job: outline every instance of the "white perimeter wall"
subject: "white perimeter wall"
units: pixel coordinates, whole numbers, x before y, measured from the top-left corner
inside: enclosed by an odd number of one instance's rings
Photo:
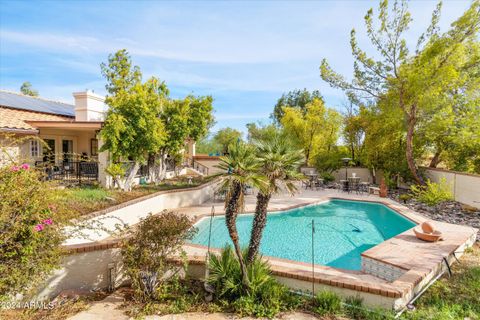
[[[198,205],[202,204],[212,198],[218,184],[218,179],[205,185],[199,187],[183,190],[177,190],[160,194],[149,198],[120,208],[105,214],[86,220],[87,225],[98,227],[96,229],[86,228],[81,229],[79,235],[70,238],[64,243],[68,245],[87,243],[102,240],[111,236],[111,233],[124,224],[131,225],[138,223],[140,219],[144,218],[150,213],[158,213],[166,209],[173,209]],[[106,230],[99,230],[98,226]]]
[[[473,207],[480,208],[480,176],[478,175],[468,174],[433,168],[424,168],[426,177],[432,181],[438,183],[444,178],[449,186],[452,193],[456,201],[466,204]]]

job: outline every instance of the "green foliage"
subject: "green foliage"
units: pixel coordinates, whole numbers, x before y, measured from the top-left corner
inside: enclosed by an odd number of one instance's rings
[[[264,141],[268,140],[272,137],[281,135],[283,139],[288,139],[288,135],[287,137],[279,128],[272,124],[267,125],[263,125],[263,124],[259,122],[257,123],[250,123],[246,124],[247,130],[248,130],[247,139],[248,142],[259,141]]]
[[[209,130],[215,123],[213,115],[213,99],[211,96],[199,97],[195,97],[190,95],[185,98],[189,106],[189,112],[187,121],[188,125],[188,138],[192,139],[197,141],[203,137],[207,134]]]
[[[70,213],[62,208],[53,205],[55,196],[53,186],[42,180],[42,173],[29,167],[27,164],[19,165],[12,164],[0,167],[0,275],[0,301],[9,299],[17,293],[28,294],[31,289],[35,289],[35,285],[46,278],[50,272],[59,267],[61,255],[61,245],[66,236],[63,229],[73,217]]]
[[[33,88],[31,83],[27,81],[23,83],[20,88],[21,94],[22,92],[25,96],[26,95],[37,97],[39,95],[38,91]]]
[[[160,299],[168,287],[172,285],[172,281],[176,281],[176,275],[182,268],[170,260],[172,256],[180,256],[184,255],[182,248],[184,241],[191,239],[196,231],[192,226],[192,222],[187,216],[171,212],[164,212],[158,215],[150,215],[143,219],[134,230],[131,230],[131,234],[124,242],[122,248],[122,255],[127,274],[131,280],[132,286],[135,291],[135,298],[141,301],[146,301]]]
[[[231,247],[226,246],[220,256],[210,255],[210,276],[208,281],[215,289],[217,298],[225,300],[231,303],[236,313],[242,316],[249,316],[273,318],[277,314],[282,311],[290,309],[297,301],[291,297],[286,287],[279,284],[272,276],[267,262],[262,261],[261,257],[256,257],[254,261],[247,266],[247,273],[250,284],[250,288],[246,288],[242,284],[242,279],[240,265]]]
[[[439,203],[446,201],[452,200],[453,197],[450,191],[450,186],[447,182],[445,178],[442,178],[438,184],[430,181],[430,180],[427,181],[425,186],[412,185],[411,188],[412,191],[417,200],[426,204],[433,206]]]
[[[205,136],[214,121],[212,112],[213,108],[212,104],[213,100],[211,96],[203,97],[195,97],[189,94],[185,99],[175,100],[169,100],[163,107],[159,116],[164,126],[166,136],[169,137],[162,144],[160,148],[164,154],[174,154],[179,152],[184,146],[186,139],[197,140]]]
[[[347,147],[343,146],[332,146],[329,150],[320,152],[315,155],[313,161],[316,169],[320,172],[325,172],[330,173],[343,167],[344,167],[344,163],[342,159],[350,156]]]
[[[292,194],[296,191],[295,181],[300,181],[304,175],[300,173],[299,168],[304,162],[304,158],[303,151],[294,147],[287,141],[278,134],[274,134],[265,140],[259,140],[255,141],[255,147],[257,155],[257,160],[259,164],[259,173],[265,176],[268,183],[266,193],[278,193],[282,186]]]
[[[353,148],[357,133],[365,132],[365,148],[364,153],[368,155],[368,165],[401,174],[405,178],[412,178],[418,182],[423,183],[416,167],[415,161],[434,153],[435,165],[443,159],[451,161],[453,166],[456,161],[452,154],[461,154],[460,150],[470,150],[458,158],[460,166],[475,170],[477,157],[474,150],[478,150],[479,143],[478,136],[479,120],[473,115],[478,114],[478,93],[480,86],[478,67],[480,60],[480,47],[478,41],[480,22],[480,1],[473,1],[469,9],[453,23],[451,29],[441,35],[438,26],[441,4],[432,13],[431,23],[426,32],[420,37],[415,54],[409,54],[404,35],[408,28],[411,18],[406,2],[396,2],[389,8],[388,1],[384,0],[379,3],[378,24],[374,24],[374,10],[370,9],[365,17],[367,35],[377,52],[378,59],[372,58],[358,46],[355,30],[351,32],[351,45],[354,62],[353,80],[351,82],[341,75],[332,70],[327,61],[323,60],[320,69],[322,78],[332,86],[344,90],[353,102],[360,105],[360,120],[355,116],[349,117],[345,127],[346,139]]]
[[[229,154],[220,158],[220,161],[217,167],[224,172],[227,172],[222,182],[221,189],[228,191],[225,200],[225,207],[228,203],[236,186],[240,186],[240,190],[237,201],[240,211],[243,211],[244,201],[244,190],[247,185],[259,189],[264,189],[266,185],[265,177],[259,173],[259,162],[257,161],[254,147],[243,142],[238,142],[230,145]]]
[[[323,103],[323,98],[319,91],[315,89],[312,93],[305,89],[302,90],[296,90],[285,93],[278,99],[273,112],[270,117],[272,118],[276,124],[280,124],[282,119],[284,115],[284,108],[288,107],[293,108],[299,110],[303,115],[306,111],[308,104],[313,102],[314,99],[320,99]]]
[[[411,194],[405,193],[403,195],[402,193],[399,197],[399,200],[403,201],[405,204],[408,200],[412,199],[413,196]]]
[[[454,264],[452,267],[453,276],[449,277],[445,276],[435,282],[415,303],[416,310],[405,312],[400,319],[422,320],[425,319],[439,319],[443,320],[452,319],[480,319],[480,288],[480,248],[477,244],[475,247],[465,251],[465,255],[460,259],[461,263]]]
[[[338,295],[333,292],[329,291],[321,291],[315,296],[314,303],[314,311],[320,315],[332,315],[339,314],[342,310],[342,300]]]
[[[238,130],[227,127],[227,128],[220,129],[220,130],[216,132],[212,139],[213,143],[218,147],[222,155],[229,152],[230,146],[242,140],[242,133]]]
[[[102,73],[107,80],[106,88],[108,93],[105,102],[109,107],[101,134],[104,144],[101,149],[102,151],[109,150],[114,162],[124,159],[131,159],[138,162],[145,161],[147,154],[158,149],[165,138],[163,125],[158,116],[162,107],[162,103],[168,91],[164,83],[154,78],[142,84],[141,73],[138,67],[132,67],[131,59],[126,50],[121,50],[109,57],[108,64],[102,63]]]
[[[369,319],[369,313],[365,308],[363,304],[363,300],[359,297],[348,297],[345,301],[345,310],[347,315],[353,319]]]
[[[323,179],[325,183],[329,183],[335,181],[335,177],[330,173],[329,172],[325,172],[321,174],[321,178]]]
[[[283,108],[284,115],[281,119],[281,125],[287,135],[291,137],[292,141],[304,149],[306,161],[308,165],[312,164],[316,156],[320,154],[330,155],[338,140],[340,131],[342,117],[336,110],[325,107],[323,100],[315,98],[312,102],[308,103],[303,111],[297,108],[287,107]]]

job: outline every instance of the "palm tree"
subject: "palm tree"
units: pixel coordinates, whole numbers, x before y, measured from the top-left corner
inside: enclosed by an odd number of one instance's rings
[[[237,142],[229,147],[229,154],[220,158],[220,162],[217,167],[227,172],[223,179],[221,188],[227,191],[225,199],[225,207],[226,225],[231,239],[233,243],[236,254],[240,264],[243,284],[248,287],[249,283],[247,275],[247,271],[239,243],[239,239],[236,224],[237,215],[244,210],[244,201],[245,189],[247,185],[260,189],[265,187],[266,183],[262,175],[258,174],[258,165],[253,148],[241,142]]]
[[[278,134],[265,141],[256,142],[257,150],[257,160],[259,164],[259,171],[267,180],[267,186],[259,191],[257,195],[257,201],[247,257],[247,264],[252,263],[258,253],[264,228],[266,224],[268,204],[273,194],[278,193],[282,188],[292,194],[297,190],[294,182],[302,179],[303,176],[298,169],[304,161],[303,151],[295,149],[283,138]]]

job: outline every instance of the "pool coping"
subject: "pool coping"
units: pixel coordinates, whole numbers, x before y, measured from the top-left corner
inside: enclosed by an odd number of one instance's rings
[[[288,259],[262,255],[270,264],[273,275],[310,282],[374,294],[390,298],[409,298],[417,286],[432,273],[438,273],[439,266],[432,268],[411,269],[371,255],[370,251],[392,239],[411,233],[415,226],[363,252],[360,256],[375,260],[393,267],[402,269],[404,273],[392,283],[377,277],[378,282],[362,280],[361,276],[369,275],[361,271],[344,269],[314,264],[315,272],[313,276],[311,271],[297,267],[312,267],[312,264]],[[274,213],[279,213],[302,207],[324,203],[331,200],[342,200],[375,203],[383,205],[418,225],[425,221],[429,220],[403,205],[377,199],[356,199],[338,196],[325,196],[316,200],[275,209]],[[447,257],[449,257],[462,246],[474,243],[477,230],[474,228],[459,226],[465,228],[470,228],[473,232],[465,237],[465,241],[459,243],[458,247],[447,252]],[[203,255],[188,254],[189,262],[197,264],[205,264],[206,250]],[[188,243],[184,245],[188,252],[190,248],[208,250],[207,246],[196,244]],[[202,214],[195,217],[194,223],[211,216],[210,214]],[[219,253],[222,249],[210,248],[214,252]],[[239,214],[252,214],[253,209]],[[225,216],[224,212],[215,214],[215,216]]]
[[[314,283],[342,289],[352,290],[352,292],[373,294],[391,299],[395,310],[400,306],[404,306],[412,296],[427,284],[427,280],[431,279],[442,270],[441,262],[431,264],[425,267],[409,268],[378,258],[375,254],[375,249],[400,236],[411,236],[413,228],[404,232],[381,243],[362,253],[362,257],[370,258],[403,270],[404,272],[399,278],[391,282],[361,271],[349,270],[314,264],[315,272],[312,276],[312,264],[308,263],[275,257],[263,256],[269,263],[273,275],[280,279],[291,279],[295,281]],[[367,202],[381,204],[415,223],[419,224],[427,219],[414,211],[388,198],[373,199],[355,198],[336,196],[323,196],[313,200],[276,209],[272,212],[282,213],[296,208],[319,204],[336,199],[341,200]],[[114,239],[110,238],[94,242],[63,246],[68,254],[74,254],[121,247],[121,239]],[[472,245],[475,241],[477,230],[473,228],[443,223],[438,223],[441,224],[470,230],[448,250],[443,253],[447,258],[449,265],[453,260],[453,253],[461,248]],[[190,264],[196,266],[205,266],[206,260],[207,246],[187,243],[183,246],[187,254],[187,259]],[[211,216],[207,213],[194,216],[194,223]],[[219,253],[222,249],[210,248],[212,252]],[[251,210],[240,214],[252,214],[255,210]],[[219,212],[214,216],[224,216],[225,212]]]

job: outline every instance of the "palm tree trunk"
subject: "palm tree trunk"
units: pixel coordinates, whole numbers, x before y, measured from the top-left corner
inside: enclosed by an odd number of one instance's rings
[[[270,193],[265,194],[261,192],[258,192],[255,213],[250,240],[247,258],[247,265],[252,263],[259,251],[263,231],[266,225],[267,215],[267,210],[271,195]]]
[[[226,225],[231,239],[233,243],[236,254],[239,261],[240,266],[242,275],[242,282],[248,289],[249,283],[247,275],[247,270],[243,258],[242,252],[239,243],[239,239],[237,230],[236,225],[236,220],[239,210],[239,198],[242,191],[242,187],[240,183],[235,183],[232,187],[232,193],[228,202],[225,213],[226,217]]]

